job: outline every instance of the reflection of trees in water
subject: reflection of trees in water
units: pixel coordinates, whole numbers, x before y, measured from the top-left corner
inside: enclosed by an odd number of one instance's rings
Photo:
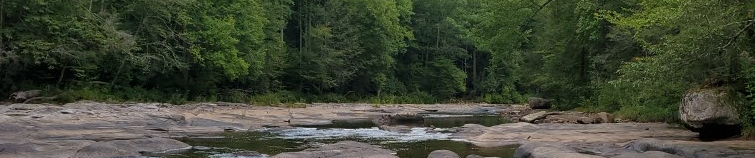
[[[380,146],[397,152],[399,157],[425,157],[431,152],[437,150],[451,150],[463,157],[471,154],[494,157],[511,157],[518,146],[513,146],[493,148],[481,148],[469,143],[446,140],[434,140],[415,142],[399,142],[385,143],[386,139],[374,139],[358,137],[351,137],[331,139],[318,139],[314,138],[304,139],[284,139],[276,138],[275,134],[268,132],[241,132],[237,133],[226,133],[221,135],[224,137],[214,138],[205,138],[189,139],[181,140],[194,146],[203,146],[217,148],[210,151],[224,153],[231,153],[241,151],[254,151],[265,154],[274,155],[285,152],[293,152],[315,147],[319,144],[330,144],[342,141],[358,141]],[[421,121],[402,121],[392,122],[392,125],[403,125],[417,127],[433,127],[444,128],[459,127],[465,124],[477,124],[491,126],[510,122],[498,116],[471,116],[467,117],[448,117],[426,118]],[[370,120],[349,120],[345,121],[335,121],[329,125],[307,126],[311,128],[326,129],[340,128],[345,129],[355,129],[376,127],[376,124]],[[197,153],[188,153],[180,156],[185,157],[207,157],[207,154]]]

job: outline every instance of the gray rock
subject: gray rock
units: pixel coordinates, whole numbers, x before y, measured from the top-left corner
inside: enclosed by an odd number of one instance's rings
[[[38,147],[33,144],[27,143],[22,144],[12,143],[6,143],[4,144],[0,144],[0,153],[17,153],[34,152],[38,152],[38,150],[34,150]]]
[[[94,158],[113,157],[136,156],[142,156],[138,151],[130,150],[126,150],[115,147],[109,143],[99,142],[90,145],[78,150],[71,158]]]
[[[13,101],[20,102],[25,101],[32,98],[39,96],[41,94],[41,90],[31,90],[27,91],[22,91],[11,94],[10,99],[15,100]]]
[[[551,107],[551,101],[546,99],[540,98],[532,97],[528,99],[528,102],[531,109],[550,109]]]
[[[635,151],[640,152],[659,151],[683,157],[708,158],[726,158],[749,157],[755,157],[752,151],[736,150],[727,147],[708,145],[698,144],[693,142],[679,141],[667,141],[647,138],[633,141],[627,144],[627,148]]]
[[[615,119],[613,115],[609,113],[605,112],[602,112],[597,114],[600,119],[601,119],[601,123],[614,123],[615,121]]]
[[[681,119],[688,125],[695,128],[701,128],[706,124],[738,125],[740,122],[739,115],[733,102],[727,100],[729,96],[728,92],[712,89],[710,90],[703,90],[686,94],[683,99],[682,104],[679,111]]]
[[[428,155],[428,158],[460,158],[460,156],[452,151],[448,150],[436,150],[432,152]]]
[[[395,153],[390,150],[380,148],[380,147],[358,142],[350,141],[338,142],[340,143],[326,145],[319,148],[313,149],[308,149],[304,151],[296,152],[291,152],[283,153],[273,156],[272,158],[337,158],[399,158],[391,153]]]
[[[537,120],[544,119],[548,114],[549,113],[545,111],[541,111],[539,112],[530,114],[523,117],[520,120],[524,122],[534,123]]]
[[[485,157],[478,155],[476,155],[472,154],[474,155],[469,155],[465,158],[483,158]]]
[[[630,153],[612,157],[610,158],[683,158],[683,157],[667,153],[658,151],[646,151],[648,152],[636,153]]]
[[[152,114],[148,114],[148,116],[157,118],[169,120],[178,123],[186,123],[186,119],[184,115],[168,113],[150,113]]]
[[[742,102],[741,97],[733,92],[728,92],[724,90],[716,89],[704,89],[686,94],[683,99],[679,111],[680,119],[689,127],[694,131],[701,133],[701,136],[710,135],[723,137],[732,136],[738,134],[741,121],[736,106]]]
[[[516,158],[602,158],[601,156],[591,155],[586,154],[578,153],[577,150],[566,146],[560,143],[549,143],[549,144],[537,142],[531,142],[521,145],[515,152],[513,157]]]
[[[156,157],[163,156],[167,154],[179,153],[191,149],[191,146],[182,142],[176,140],[164,138],[150,138],[146,139],[120,140],[94,143],[79,150],[71,157],[78,158],[95,158],[106,157],[151,156]]]

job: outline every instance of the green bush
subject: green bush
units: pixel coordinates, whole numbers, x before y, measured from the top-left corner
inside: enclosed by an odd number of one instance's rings
[[[286,103],[298,103],[307,102],[307,98],[300,94],[288,91],[279,91],[281,92],[269,93],[252,96],[250,100],[250,103],[254,104],[267,105],[274,105]]]
[[[615,113],[619,118],[632,120],[642,122],[665,122],[674,123],[679,122],[678,115],[678,107],[674,106],[669,107],[657,106],[650,105],[648,106],[625,106],[623,107]]]
[[[739,109],[741,117],[743,122],[744,128],[742,133],[745,137],[750,139],[755,138],[755,64],[754,64],[746,59],[741,62],[745,67],[743,75],[746,82],[745,87],[747,102]]]
[[[496,104],[508,104],[521,103],[525,102],[526,98],[525,97],[514,90],[510,88],[506,88],[499,94],[492,93],[490,94],[485,94],[482,96],[482,100],[487,103]]]

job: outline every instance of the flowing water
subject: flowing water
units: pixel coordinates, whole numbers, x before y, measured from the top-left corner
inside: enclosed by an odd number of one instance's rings
[[[335,143],[341,141],[357,141],[377,145],[395,151],[397,156],[404,158],[424,158],[431,152],[437,150],[451,150],[463,157],[473,154],[489,157],[511,157],[517,146],[511,146],[492,148],[484,148],[453,138],[447,129],[462,126],[470,123],[491,126],[506,123],[508,121],[497,116],[451,115],[426,115],[424,122],[409,122],[400,124],[408,127],[399,131],[388,131],[379,129],[375,124],[368,120],[360,121],[336,121],[329,125],[311,126],[301,126],[284,129],[265,129],[249,132],[224,133],[213,136],[198,138],[190,138],[181,140],[200,149],[185,154],[168,157],[187,157],[191,158],[208,157],[228,158],[251,157],[259,157],[263,158],[285,152],[293,152],[311,148],[316,148],[321,145]]]

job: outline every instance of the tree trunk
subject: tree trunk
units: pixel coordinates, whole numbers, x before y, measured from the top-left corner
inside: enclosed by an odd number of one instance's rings
[[[56,88],[60,88],[60,85],[62,81],[65,74],[66,67],[63,67],[60,73],[59,79],[58,80],[56,84]]]
[[[125,64],[125,60],[121,60],[121,63],[113,79],[110,83],[109,89],[112,89],[113,87],[116,83],[122,71]]]
[[[475,49],[471,51],[473,52],[473,74],[472,78],[473,86],[475,93],[476,93],[478,85],[478,81],[477,66],[478,66],[477,61],[477,50]]]

